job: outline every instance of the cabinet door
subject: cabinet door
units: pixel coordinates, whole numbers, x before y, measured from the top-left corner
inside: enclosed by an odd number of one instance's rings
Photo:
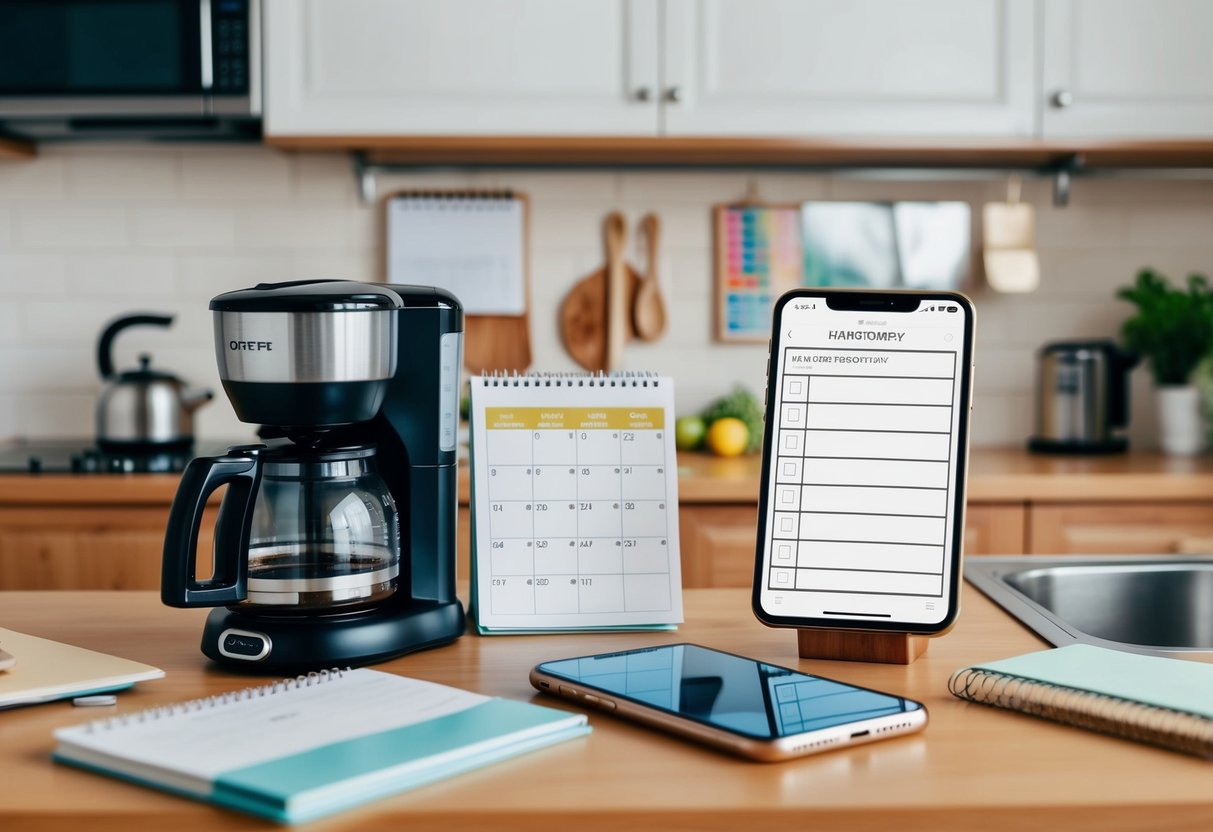
[[[1213,4],[1203,0],[1046,0],[1044,20],[1043,77],[1043,132],[1045,137],[1158,137],[1213,136],[1213,72],[1210,68],[1210,45],[1213,41]]]
[[[967,507],[965,519],[964,550],[965,555],[1013,555],[1025,553],[1025,532],[1026,514],[1024,505],[1020,503],[999,504],[971,504]]]
[[[965,135],[1030,136],[1035,132],[1035,4],[1028,0],[666,0],[666,34],[663,61],[663,130],[670,135]]]
[[[265,5],[265,106],[267,135],[514,135],[657,134],[657,6],[656,0],[513,0],[504,3],[479,0],[269,0]]]
[[[684,588],[715,587],[752,587],[755,564],[757,509],[756,504],[732,505],[683,505],[680,509],[681,568]]]
[[[0,508],[0,590],[158,590],[169,506],[109,507],[104,508],[60,505],[52,507]],[[213,527],[218,509],[211,505],[204,513],[200,532],[198,578],[208,577],[212,571],[207,554],[213,548]]]
[[[1186,504],[1118,504],[1033,506],[1030,510],[1030,530],[1029,553],[1036,554],[1155,554],[1213,552],[1213,502]]]

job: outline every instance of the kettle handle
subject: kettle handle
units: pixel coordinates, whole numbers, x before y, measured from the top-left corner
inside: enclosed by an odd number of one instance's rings
[[[112,344],[119,332],[129,327],[139,325],[152,325],[164,327],[169,327],[174,319],[172,315],[152,314],[138,314],[120,318],[110,323],[103,332],[98,343],[97,352],[98,369],[102,379],[108,379],[115,375],[115,371],[112,356]]]
[[[226,456],[194,459],[187,467],[183,474],[169,514],[162,559],[161,598],[166,605],[174,607],[218,606],[245,600],[247,596],[248,548],[253,512],[262,470],[258,453],[265,445],[232,447]],[[222,502],[215,528],[214,575],[202,582],[196,579],[196,553],[202,516],[209,496],[222,485],[229,486]]]

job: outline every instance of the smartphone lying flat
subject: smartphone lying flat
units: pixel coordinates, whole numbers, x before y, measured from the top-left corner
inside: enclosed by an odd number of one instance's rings
[[[945,292],[796,289],[776,301],[770,355],[753,610],[767,625],[938,634],[952,626],[958,612],[974,323],[973,306],[961,293]]]
[[[927,724],[926,706],[916,701],[693,644],[677,644],[540,663],[530,673],[531,684],[541,692],[560,696],[736,754],[760,761],[779,761],[921,731]]]

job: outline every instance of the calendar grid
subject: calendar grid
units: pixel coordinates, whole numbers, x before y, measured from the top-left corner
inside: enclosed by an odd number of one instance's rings
[[[489,606],[493,614],[537,616],[631,611],[639,603],[642,609],[670,609],[672,596],[668,526],[675,515],[666,499],[666,458],[664,421],[641,418],[617,427],[601,420],[571,419],[566,411],[545,409],[537,424],[505,424],[487,432],[486,443],[490,479],[489,570],[492,576]],[[614,415],[609,408],[595,412],[594,416],[646,416],[630,409]],[[516,481],[520,490],[514,491],[505,483]]]

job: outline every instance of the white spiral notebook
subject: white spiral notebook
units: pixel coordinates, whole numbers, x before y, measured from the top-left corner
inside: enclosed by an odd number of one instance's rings
[[[216,696],[57,729],[55,760],[282,822],[300,822],[413,788],[588,733],[586,716],[513,700],[490,697],[442,685],[368,669],[318,673]]]
[[[481,633],[504,633],[607,629],[671,629],[682,620],[678,522],[677,467],[673,438],[673,388],[671,379],[644,372],[593,376],[576,374],[481,377],[471,379],[472,565],[472,610]]]

